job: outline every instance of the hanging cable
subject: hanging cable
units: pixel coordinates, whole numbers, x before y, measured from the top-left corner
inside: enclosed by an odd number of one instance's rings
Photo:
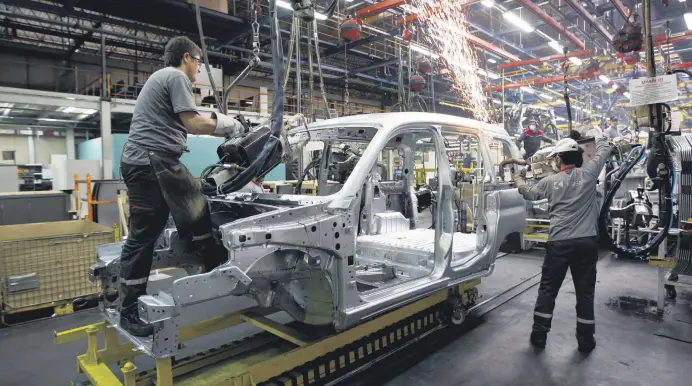
[[[306,23],[308,44],[308,73],[309,77],[308,84],[309,89],[308,94],[308,101],[309,105],[308,110],[308,119],[311,123],[315,118],[315,111],[313,101],[314,81],[313,58],[313,50],[311,28],[312,30],[312,23]]]
[[[204,63],[205,67],[210,83],[216,104],[220,109],[221,101],[218,95],[217,96],[216,86],[212,75],[207,53],[207,47],[205,42],[205,38],[203,32],[201,17],[201,12],[199,2],[199,0],[195,0],[196,21],[198,29]],[[221,112],[225,113],[225,108],[224,110]]]
[[[253,14],[253,21],[251,25],[253,35],[252,46],[253,57],[251,58],[247,67],[241,71],[231,83],[224,91],[221,105],[220,106],[220,111],[225,114],[227,113],[228,105],[228,99],[232,90],[243,80],[249,75],[250,71],[260,64],[261,60],[259,56],[260,47],[259,36],[258,10],[259,6],[256,2]],[[282,72],[283,70],[283,63],[282,65]],[[283,57],[281,59],[283,62]]]
[[[319,78],[320,82],[320,89],[323,101],[325,108],[327,118],[333,118],[329,111],[330,111],[325,89],[324,79],[322,69],[321,59],[320,55],[319,38],[317,25],[317,21],[313,19],[313,39],[315,46],[315,50],[318,69]]]
[[[240,189],[246,185],[253,178],[259,175],[267,160],[272,156],[275,151],[280,151],[280,138],[283,127],[284,91],[282,83],[284,67],[283,60],[283,47],[281,43],[280,32],[276,4],[277,0],[270,0],[270,25],[272,61],[272,67],[274,74],[273,80],[274,94],[272,112],[269,125],[270,127],[270,134],[260,153],[254,161],[244,170],[222,184],[216,189],[219,195],[231,193]]]
[[[295,31],[296,33],[295,17],[292,17],[291,29],[289,43],[289,50],[287,58],[288,58],[286,66],[285,74],[283,83],[284,91],[287,87],[288,81],[290,77],[291,65],[292,60],[295,41]]]
[[[675,168],[671,151],[666,141],[666,135],[670,134],[665,125],[665,120],[663,110],[667,105],[657,103],[648,105],[647,117],[648,125],[651,129],[649,136],[649,153],[647,161],[647,173],[653,184],[651,190],[658,190],[659,196],[659,231],[645,246],[627,248],[617,244],[613,240],[608,230],[611,203],[622,181],[638,162],[627,159],[620,167],[614,176],[615,180],[604,200],[599,216],[599,232],[602,238],[607,244],[610,250],[619,255],[634,257],[647,257],[652,252],[665,240],[672,225],[673,213],[673,202],[672,198],[675,180],[674,176]],[[653,39],[651,29],[651,0],[643,0],[642,6],[644,23],[644,29],[646,36],[646,51],[647,77],[652,78],[656,76],[655,60],[653,49]],[[643,146],[641,152],[637,160],[642,160],[644,152]]]

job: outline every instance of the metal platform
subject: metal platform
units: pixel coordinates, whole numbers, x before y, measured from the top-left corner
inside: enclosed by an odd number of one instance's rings
[[[253,308],[181,327],[180,343],[248,322],[265,331],[252,337],[182,359],[165,358],[155,359],[155,368],[142,371],[134,366],[134,357],[146,354],[147,339],[141,339],[139,348],[130,342],[118,343],[118,328],[106,321],[70,330],[55,333],[55,343],[62,344],[86,338],[87,352],[77,357],[78,370],[86,375],[91,385],[126,386],[144,385],[154,381],[157,386],[182,385],[283,385],[324,384],[340,378],[352,371],[385,357],[447,324],[449,312],[445,312],[447,300],[457,292],[445,290],[340,333],[322,330],[296,323],[283,325],[264,316],[273,310]],[[457,287],[465,308],[471,306],[477,298],[479,279]],[[121,374],[116,375],[108,366],[115,364],[120,366]],[[100,340],[104,342],[104,348],[97,347]]]

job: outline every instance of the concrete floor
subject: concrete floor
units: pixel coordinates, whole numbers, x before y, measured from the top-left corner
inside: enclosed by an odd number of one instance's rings
[[[679,291],[677,301],[666,304],[664,315],[660,317],[650,311],[656,297],[656,270],[648,267],[646,263],[614,259],[606,255],[598,264],[598,278],[596,294],[597,348],[589,355],[580,354],[576,349],[575,330],[575,292],[570,278],[566,279],[557,301],[552,330],[545,350],[536,350],[527,342],[533,320],[532,313],[537,291],[536,286],[484,316],[467,321],[465,328],[443,332],[424,341],[408,354],[404,353],[389,363],[380,363],[377,372],[371,372],[351,381],[351,385],[518,385],[580,385],[614,386],[619,385],[689,385],[692,378],[692,344],[654,335],[667,325],[676,324],[692,336],[692,293]],[[524,275],[532,264],[531,259],[520,260],[515,256],[508,256],[498,262],[498,272],[485,283],[495,286],[500,278],[512,277],[514,272]],[[645,299],[649,301],[635,302],[631,299]],[[495,288],[485,289],[492,293]]]
[[[537,285],[481,317],[470,318],[461,328],[444,330],[431,336],[347,382],[352,385],[555,385],[685,385],[692,377],[692,344],[654,335],[660,328],[676,323],[692,334],[692,293],[679,291],[677,302],[668,304],[662,318],[649,313],[650,300],[656,299],[656,271],[644,263],[606,258],[600,260],[596,298],[597,337],[598,347],[589,355],[578,354],[574,337],[575,316],[574,309],[575,296],[570,278],[566,280],[557,302],[553,330],[549,335],[548,346],[544,351],[536,351],[528,343]],[[101,319],[95,309],[67,316],[33,322],[0,330],[0,385],[65,385],[70,381],[82,379],[75,372],[75,357],[85,351],[85,340],[59,346],[53,344],[53,332],[81,326]],[[542,251],[508,255],[498,260],[496,272],[481,285],[480,292],[486,298],[501,292],[540,271]],[[620,300],[644,299],[641,304],[629,308]],[[147,359],[137,362],[139,369],[148,365]]]

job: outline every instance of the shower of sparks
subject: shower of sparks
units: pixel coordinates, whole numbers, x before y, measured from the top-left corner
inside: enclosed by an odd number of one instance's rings
[[[470,107],[475,118],[486,122],[489,118],[487,102],[478,72],[478,61],[475,50],[470,44],[466,36],[471,35],[467,28],[466,17],[463,11],[468,0],[409,0],[409,4],[417,9],[418,19],[423,22],[419,30],[433,52],[439,55],[439,61],[438,66],[446,70],[453,83],[453,87],[462,103]]]

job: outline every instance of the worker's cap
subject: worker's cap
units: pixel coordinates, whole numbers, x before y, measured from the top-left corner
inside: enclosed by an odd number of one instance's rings
[[[568,138],[563,138],[557,142],[550,154],[549,153],[548,157],[553,157],[559,154],[569,152],[583,152],[578,143],[574,139]]]

